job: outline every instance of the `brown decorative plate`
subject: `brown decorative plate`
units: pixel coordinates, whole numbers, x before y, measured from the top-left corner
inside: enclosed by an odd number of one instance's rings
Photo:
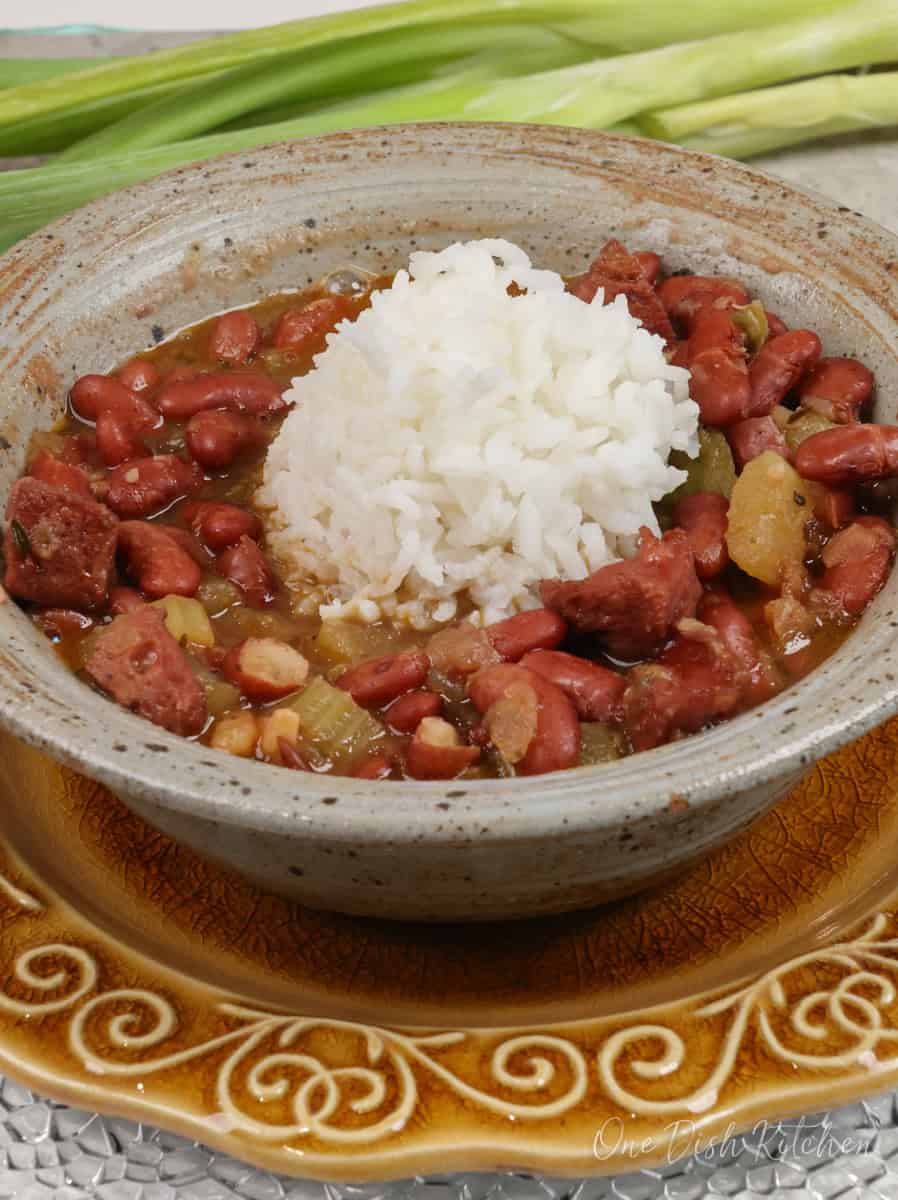
[[[0,746],[0,1070],[66,1101],[158,1123],[274,1170],[325,1179],[374,1179],[456,1168],[516,1167],[582,1174],[628,1170],[696,1150],[755,1121],[845,1101],[898,1083],[898,719],[823,763],[770,814],[723,850],[663,889],[593,912],[530,922],[463,927],[395,925],[302,910],[202,860],[143,824],[107,792],[4,736]]]

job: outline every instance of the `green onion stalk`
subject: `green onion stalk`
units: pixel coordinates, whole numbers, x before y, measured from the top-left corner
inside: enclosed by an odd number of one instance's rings
[[[524,74],[573,64],[592,58],[594,50],[574,37],[536,26],[452,24],[409,28],[339,41],[334,45],[281,56],[261,64],[257,62],[190,83],[154,103],[148,104],[67,149],[56,161],[77,161],[106,157],[188,140],[273,103],[307,106],[312,102],[327,103],[355,92],[369,94],[451,71],[460,60],[476,56],[480,61],[494,63],[494,73]]]
[[[637,121],[640,132],[665,140],[680,142],[692,148],[735,158],[746,158],[832,135],[864,131],[898,124],[898,72],[880,72],[864,75],[830,75],[785,85],[699,102],[645,115]]]
[[[474,22],[547,23],[560,30],[573,23],[581,36],[608,52],[630,51],[729,30],[761,29],[782,17],[782,0],[683,0],[675,5],[668,0],[645,0],[637,6],[616,0],[506,0],[499,6],[492,0],[412,0],[305,19],[193,42],[122,62],[113,60],[78,72],[33,82],[0,91],[0,130],[20,121],[54,117],[74,105],[91,103],[152,86],[190,79],[196,75],[225,70],[316,46],[334,45],[339,39],[419,26]],[[844,0],[790,0],[795,16],[834,13],[845,7]]]

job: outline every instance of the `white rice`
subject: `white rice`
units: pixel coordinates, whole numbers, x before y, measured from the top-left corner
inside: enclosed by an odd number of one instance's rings
[[[523,250],[502,239],[454,244],[439,253],[414,253],[389,290],[378,292],[356,321],[339,324],[308,375],[295,379],[286,397],[294,404],[269,452],[257,501],[269,511],[269,542],[293,584],[321,583],[322,617],[353,616],[370,621],[389,615],[422,628],[452,618],[464,597],[487,623],[539,603],[536,585],[543,578],[577,579],[632,551],[640,525],[658,532],[652,505],[684,479],[684,473],[666,464],[671,449],[697,453],[697,407],[688,397],[688,371],[666,363],[662,338],[647,333],[629,313],[623,296],[605,307],[601,291],[589,305],[566,292],[560,275],[533,268]],[[513,281],[527,294],[511,297],[506,290]]]

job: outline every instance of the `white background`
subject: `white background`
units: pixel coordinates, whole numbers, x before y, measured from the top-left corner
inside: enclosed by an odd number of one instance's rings
[[[78,25],[100,25],[116,29],[180,30],[235,29],[261,25],[371,4],[378,0],[139,0],[46,0],[0,0],[0,36],[4,29],[25,29]]]

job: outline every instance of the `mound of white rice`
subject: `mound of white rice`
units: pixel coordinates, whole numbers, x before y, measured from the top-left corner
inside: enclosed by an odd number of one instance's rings
[[[666,364],[663,342],[630,316],[623,296],[605,307],[601,291],[590,305],[567,293],[559,274],[534,269],[523,250],[504,240],[480,240],[411,256],[410,263],[353,323],[342,322],[308,374],[295,380],[287,396],[294,404],[269,452],[257,501],[269,511],[269,541],[293,583],[324,583],[322,616],[403,617],[419,628],[453,618],[464,594],[487,623],[538,603],[535,586],[543,578],[576,579],[631,551],[640,525],[658,530],[651,505],[677,485],[685,474],[666,464],[671,449],[697,452],[697,407],[688,397],[688,371]],[[508,295],[512,281],[527,294]]]

